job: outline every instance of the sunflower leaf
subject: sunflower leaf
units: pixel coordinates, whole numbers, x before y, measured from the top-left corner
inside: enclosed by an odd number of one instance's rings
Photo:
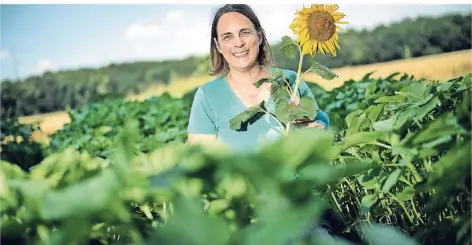
[[[314,100],[307,96],[303,96],[300,100],[299,104],[295,106],[294,105],[290,105],[288,101],[283,99],[277,101],[275,108],[275,112],[276,116],[282,123],[286,124],[289,122],[297,120],[305,120],[307,119],[313,121],[316,116],[316,104]]]
[[[249,122],[256,114],[260,113],[264,113],[264,101],[263,101],[258,104],[247,109],[234,117],[230,120],[230,128],[237,131],[241,130],[241,128],[247,126],[246,123],[251,123]]]
[[[289,58],[296,59],[296,55],[298,50],[298,47],[296,43],[288,36],[283,36],[282,39],[282,45],[280,49],[284,55],[288,56]]]
[[[277,68],[276,68],[274,72],[272,73],[272,77],[274,80],[278,80],[281,79],[283,74],[281,69]]]
[[[277,101],[282,98],[290,98],[290,95],[287,88],[289,86],[285,85],[285,86],[283,85],[273,84],[271,88],[271,94],[274,100]]]
[[[272,79],[268,77],[263,77],[265,78],[262,78],[255,82],[254,85],[258,88],[265,82],[273,82],[271,81]]]
[[[322,77],[322,78],[327,80],[331,80],[339,76],[325,66],[322,65],[318,62],[314,60],[313,59],[313,64],[308,70],[308,71],[313,72]]]

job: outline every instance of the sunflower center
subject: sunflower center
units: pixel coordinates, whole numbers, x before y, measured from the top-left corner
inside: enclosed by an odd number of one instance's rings
[[[308,26],[309,34],[311,38],[309,39],[314,39],[320,42],[328,41],[334,34],[336,30],[335,21],[333,17],[329,13],[318,11],[314,11],[308,18]]]

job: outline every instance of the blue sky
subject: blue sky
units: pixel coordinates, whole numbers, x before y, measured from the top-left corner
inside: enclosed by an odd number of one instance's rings
[[[209,48],[209,36],[212,14],[219,5],[138,4],[134,5],[92,4],[94,5],[0,5],[1,35],[0,51],[1,79],[39,74],[47,70],[70,69],[82,67],[99,67],[110,63],[140,60],[156,60],[182,58],[191,55],[199,55],[207,53]],[[378,5],[349,4],[341,5],[339,10],[347,15],[344,19],[350,23],[344,27],[359,28],[367,28],[400,20],[406,17],[413,17],[427,15],[439,15],[449,12],[471,12],[470,5],[382,4]],[[286,4],[254,4],[253,7],[268,35],[269,41],[279,41],[282,35],[291,35],[289,27],[295,10],[301,8],[301,4],[290,5]]]

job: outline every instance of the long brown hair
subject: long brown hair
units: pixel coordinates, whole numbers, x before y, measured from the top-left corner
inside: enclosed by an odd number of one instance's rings
[[[212,67],[211,68],[210,75],[214,76],[218,76],[225,75],[229,70],[229,66],[227,62],[222,55],[218,50],[214,41],[217,37],[217,25],[220,18],[223,14],[233,12],[237,12],[247,17],[253,24],[257,32],[261,34],[262,40],[261,44],[259,46],[259,53],[257,59],[259,65],[266,66],[272,64],[273,60],[272,54],[269,43],[268,43],[265,32],[262,27],[259,20],[252,9],[248,5],[244,4],[226,4],[217,11],[215,15],[212,23],[210,45],[210,55]]]

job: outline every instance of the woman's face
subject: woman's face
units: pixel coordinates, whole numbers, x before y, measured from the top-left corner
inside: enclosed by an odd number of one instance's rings
[[[257,61],[259,51],[260,37],[249,18],[239,13],[233,12],[231,13],[227,13],[221,16],[217,25],[217,37],[220,54],[221,53],[232,69],[244,70],[253,66]]]

